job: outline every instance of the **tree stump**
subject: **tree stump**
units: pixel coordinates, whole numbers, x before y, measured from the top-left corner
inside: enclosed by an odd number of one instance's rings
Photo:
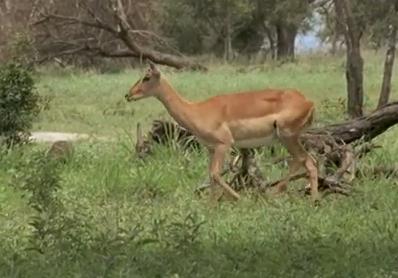
[[[54,160],[64,163],[69,159],[71,158],[74,152],[74,147],[72,143],[68,141],[62,140],[58,141],[55,141],[48,150],[46,154],[47,157]]]

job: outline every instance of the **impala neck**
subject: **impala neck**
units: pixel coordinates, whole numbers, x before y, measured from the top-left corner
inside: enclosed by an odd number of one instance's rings
[[[175,121],[182,126],[188,129],[191,129],[193,124],[192,120],[192,116],[193,110],[192,103],[182,97],[178,93],[166,80],[162,80],[161,82],[159,95],[156,97],[161,101]]]

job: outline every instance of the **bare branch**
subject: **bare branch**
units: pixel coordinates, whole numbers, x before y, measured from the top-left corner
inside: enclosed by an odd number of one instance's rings
[[[39,24],[44,22],[46,21],[45,19],[49,20],[53,19],[54,20],[58,20],[63,21],[67,23],[74,24],[78,24],[86,26],[105,30],[111,33],[116,34],[118,33],[118,31],[109,25],[102,22],[103,21],[96,22],[98,21],[95,22],[84,20],[80,18],[67,16],[56,14],[46,14],[43,19],[38,21]]]
[[[123,4],[122,0],[110,0],[110,7],[107,7],[108,16],[112,20],[107,20],[103,17],[86,2],[84,1],[79,2],[79,11],[83,10],[86,14],[78,16],[70,16],[47,12],[37,21],[32,25],[47,25],[51,21],[57,22],[63,24],[58,26],[62,30],[67,24],[79,25],[97,30],[104,31],[95,33],[96,43],[92,42],[77,46],[72,45],[68,51],[63,51],[51,56],[60,55],[87,54],[105,57],[131,57],[149,59],[156,63],[173,67],[178,69],[187,68],[198,70],[206,70],[206,68],[196,63],[192,63],[184,57],[168,44],[166,40],[152,31],[143,29],[134,29],[128,21]],[[117,46],[124,45],[125,48],[121,50],[110,50],[104,47],[103,39],[109,39],[109,35],[114,38]],[[162,53],[151,48],[147,45],[156,45],[161,46],[166,49],[173,50],[173,53],[178,53],[178,55]],[[85,34],[77,32],[75,36],[85,36]],[[88,28],[87,32],[92,33]],[[47,29],[47,33],[52,32]],[[49,36],[54,38],[54,35]]]

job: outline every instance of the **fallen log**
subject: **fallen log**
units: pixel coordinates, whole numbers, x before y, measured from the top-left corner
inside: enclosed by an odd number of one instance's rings
[[[337,142],[341,141],[348,144],[363,138],[366,142],[370,141],[374,138],[383,133],[391,127],[398,123],[398,100],[385,105],[374,111],[368,115],[357,118],[343,123],[330,125],[320,129],[309,130],[307,134],[318,134],[321,132],[325,131],[331,135],[335,140]]]

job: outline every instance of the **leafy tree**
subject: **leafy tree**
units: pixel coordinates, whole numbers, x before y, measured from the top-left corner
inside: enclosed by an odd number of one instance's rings
[[[284,0],[280,1],[272,0],[250,0],[252,8],[252,14],[241,34],[240,38],[247,46],[252,45],[253,40],[256,46],[258,41],[263,42],[268,41],[272,57],[279,60],[294,59],[295,55],[295,41],[298,33],[306,31],[311,28],[311,22],[312,12],[315,6],[313,0]]]
[[[172,44],[180,51],[187,54],[199,54],[205,51],[203,34],[205,33],[203,24],[194,18],[194,10],[187,0],[165,0],[162,7],[164,12],[162,19],[163,22],[162,27],[162,32],[173,41]]]
[[[271,1],[274,5],[271,10],[267,10],[271,16],[270,25],[275,28],[277,45],[277,58],[279,59],[294,58],[295,54],[294,48],[296,36],[301,28],[308,28],[307,22],[305,19],[311,16],[312,6],[313,0],[293,0],[289,1]]]
[[[171,22],[168,27],[169,34],[173,35],[177,34],[178,45],[189,45],[193,50],[200,51],[197,47],[201,46],[203,51],[214,50],[219,53],[221,52],[226,60],[230,60],[234,57],[233,41],[238,33],[250,17],[252,8],[250,0],[205,0],[201,1],[191,0],[168,0],[166,5],[168,13],[166,20]],[[187,42],[185,38],[191,38]]]
[[[234,57],[234,49],[245,52],[252,52],[259,51],[265,41],[269,42],[272,56],[279,59],[294,58],[294,50],[295,40],[298,32],[307,30],[310,26],[309,19],[312,14],[314,0],[284,0],[280,1],[272,0],[205,0],[201,1],[189,0],[167,0],[165,5],[169,15],[165,19],[168,33],[172,37],[177,35],[178,45],[188,45],[195,53],[200,46],[205,52],[213,51],[224,56],[227,61]]]

